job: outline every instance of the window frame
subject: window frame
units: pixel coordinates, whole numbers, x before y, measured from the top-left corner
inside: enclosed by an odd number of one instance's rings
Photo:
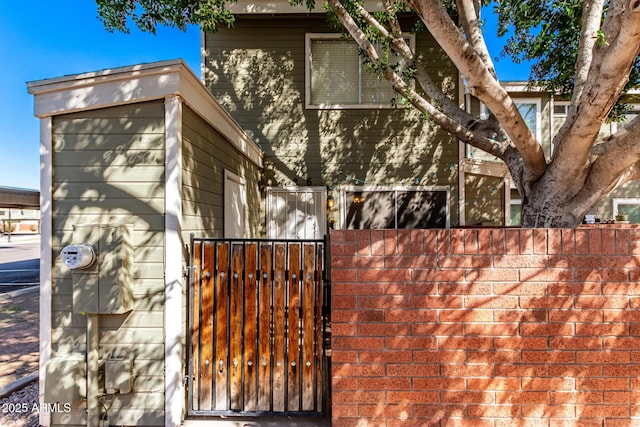
[[[345,38],[341,33],[305,33],[305,109],[326,110],[359,109],[397,109],[398,107],[390,103],[380,104],[315,104],[311,103],[311,99],[312,93],[311,89],[312,75],[312,42],[315,40],[347,40],[356,43],[351,38]],[[410,47],[415,53],[415,34],[411,33],[403,33],[403,37],[409,40]],[[362,60],[358,55],[359,67],[363,67]],[[359,84],[358,91],[360,96],[362,93],[362,88]],[[414,82],[411,82],[411,86],[414,87]],[[387,81],[383,77],[382,80]]]
[[[535,136],[539,144],[542,146],[542,99],[534,97],[513,97],[512,99],[515,104],[536,104],[536,129]],[[486,105],[482,102],[480,102],[480,109],[479,118],[482,120],[487,120],[489,113],[489,111]],[[472,151],[475,148],[466,143],[466,157],[468,158],[480,160],[489,160],[491,159],[479,157],[481,158],[474,157]],[[492,155],[486,153],[487,157]]]
[[[409,185],[397,185],[393,186],[387,185],[355,185],[351,186],[340,186],[340,219],[341,221],[340,228],[346,230],[348,213],[346,200],[348,192],[402,192],[406,191],[439,192],[446,192],[445,212],[446,214],[445,224],[446,228],[451,228],[451,190],[450,186],[442,185],[431,186]],[[394,213],[396,226],[398,214],[397,208]]]
[[[621,197],[623,198],[612,198],[612,213],[614,216],[617,214],[620,205],[636,205],[640,206],[640,198],[625,198]]]

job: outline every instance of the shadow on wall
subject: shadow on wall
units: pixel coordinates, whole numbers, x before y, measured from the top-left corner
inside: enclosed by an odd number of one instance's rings
[[[424,185],[457,185],[458,144],[412,109],[349,109],[327,110],[305,108],[305,56],[303,43],[290,43],[284,48],[272,48],[283,34],[273,35],[265,30],[259,41],[255,36],[249,42],[237,36],[247,30],[240,21],[233,30],[208,36],[212,45],[207,52],[206,82],[211,91],[223,106],[246,128],[266,154],[266,185],[281,186],[291,185],[297,180],[301,186],[309,178],[314,185],[361,184],[414,184],[416,178]],[[328,31],[322,21],[309,21],[311,26],[292,29],[292,40],[304,40],[305,31]],[[455,94],[455,86],[446,77],[447,67],[441,67],[442,77],[451,92]],[[436,56],[432,63],[441,64]],[[291,23],[283,22],[283,26],[290,27]]]
[[[164,412],[164,363],[163,312],[165,288],[163,270],[164,220],[164,173],[165,161],[164,138],[164,101],[136,104],[57,116],[53,120],[53,239],[52,356],[86,352],[86,316],[73,310],[73,291],[70,271],[61,265],[59,254],[64,246],[80,242],[74,242],[74,226],[96,224],[133,224],[133,310],[125,314],[101,316],[99,358],[132,358],[135,377],[133,392],[115,397],[109,409],[109,419],[118,424],[129,425],[151,420],[161,423]],[[71,414],[54,414],[54,422],[62,421],[56,417],[83,418],[83,411]],[[122,86],[123,98],[133,88]]]
[[[639,266],[638,228],[600,228],[569,230],[482,229],[446,230],[336,231],[332,233],[332,280],[333,421],[346,422],[356,413],[360,423],[402,419],[417,422],[496,422],[508,419],[513,425],[547,423],[551,420],[572,424],[628,423],[637,415],[637,384],[632,350],[638,346],[636,310],[640,304],[634,284]]]
[[[238,205],[238,209],[247,209],[245,219],[250,236],[260,235],[261,227],[258,218],[260,199],[258,183],[260,173],[257,167],[239,152],[215,130],[186,106],[183,115],[184,122],[183,133],[183,222],[182,227],[184,240],[188,239],[188,233],[193,232],[210,237],[223,237],[224,229],[225,171],[230,171],[244,181],[244,185],[235,185],[237,195],[243,194],[247,201],[246,206]]]
[[[504,222],[504,182],[502,178],[469,174],[465,174],[465,211],[466,215],[465,224],[472,226],[501,226]]]

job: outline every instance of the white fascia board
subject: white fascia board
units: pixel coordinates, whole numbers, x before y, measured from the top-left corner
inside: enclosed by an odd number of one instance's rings
[[[315,13],[324,14],[326,12],[323,6],[324,2],[317,0],[313,9],[309,10],[305,4],[293,6],[289,4],[288,0],[272,1],[239,0],[229,5],[229,10],[235,14],[241,15],[244,14],[304,14]],[[364,0],[364,6],[369,11],[383,11],[384,9],[382,1]]]
[[[41,118],[81,111],[162,99],[172,95],[178,95],[199,115],[231,142],[238,150],[259,167],[263,167],[263,153],[241,127],[215,99],[185,63],[181,60],[172,60],[62,77],[32,82],[28,83],[28,91],[35,96],[35,115]]]

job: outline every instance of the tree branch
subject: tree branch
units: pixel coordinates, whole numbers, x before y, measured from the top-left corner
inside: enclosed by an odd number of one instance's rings
[[[467,39],[480,56],[491,74],[497,79],[494,65],[489,53],[483,36],[479,18],[481,4],[479,0],[456,0],[458,12],[461,24],[467,37]]]
[[[503,157],[508,145],[488,138],[480,132],[476,132],[441,111],[419,94],[406,82],[387,63],[383,72],[384,76],[392,85],[394,90],[411,102],[414,107],[424,114],[429,116],[433,121],[453,136],[462,141],[500,158]],[[362,50],[375,65],[380,65],[379,54],[364,33],[342,5],[339,0],[328,0],[329,5],[342,24]],[[477,124],[478,120],[470,123]]]
[[[477,120],[465,111],[459,108],[459,106],[448,97],[443,92],[433,81],[421,63],[417,59],[415,54],[402,36],[402,31],[390,4],[388,0],[385,0],[385,5],[387,12],[392,14],[391,25],[392,29],[391,33],[360,4],[355,5],[358,15],[377,31],[379,35],[390,40],[394,50],[405,58],[410,66],[414,67],[416,71],[416,78],[427,95],[433,100],[440,105],[443,112],[452,116],[461,123],[470,123]],[[348,13],[345,9],[343,13]]]
[[[595,204],[608,194],[611,190],[624,183],[638,178],[640,159],[640,145],[637,141],[640,137],[640,116],[630,122],[623,128],[608,138],[602,143],[593,146],[592,155],[596,158],[588,170],[589,174],[583,187],[571,201],[568,205],[572,208],[577,207]]]
[[[417,13],[443,49],[451,59],[459,70],[467,79],[472,93],[482,101],[492,112],[497,117],[506,133],[521,154],[524,162],[525,172],[525,187],[529,186],[544,174],[546,166],[543,150],[526,124],[513,101],[491,72],[480,56],[464,37],[450,17],[439,0],[407,0]]]
[[[607,43],[599,43],[594,46],[594,53],[589,73],[585,81],[582,95],[574,113],[563,126],[557,138],[562,138],[559,143],[550,168],[556,176],[580,181],[586,178],[587,171],[584,166],[589,163],[589,156],[601,127],[609,112],[622,94],[631,69],[640,51],[640,12],[633,12],[629,8],[620,16],[621,22],[618,34],[611,39],[606,39]]]
[[[573,97],[572,98],[571,107],[575,108],[581,97],[593,58],[593,50],[596,43],[603,42],[598,36],[604,5],[604,0],[592,0],[584,2],[582,21],[582,30],[579,44]]]

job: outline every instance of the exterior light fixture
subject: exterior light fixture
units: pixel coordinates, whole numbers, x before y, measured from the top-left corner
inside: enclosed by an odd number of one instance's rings
[[[335,201],[332,195],[329,195],[327,198],[327,207],[328,209],[332,209],[334,207],[335,203]]]

